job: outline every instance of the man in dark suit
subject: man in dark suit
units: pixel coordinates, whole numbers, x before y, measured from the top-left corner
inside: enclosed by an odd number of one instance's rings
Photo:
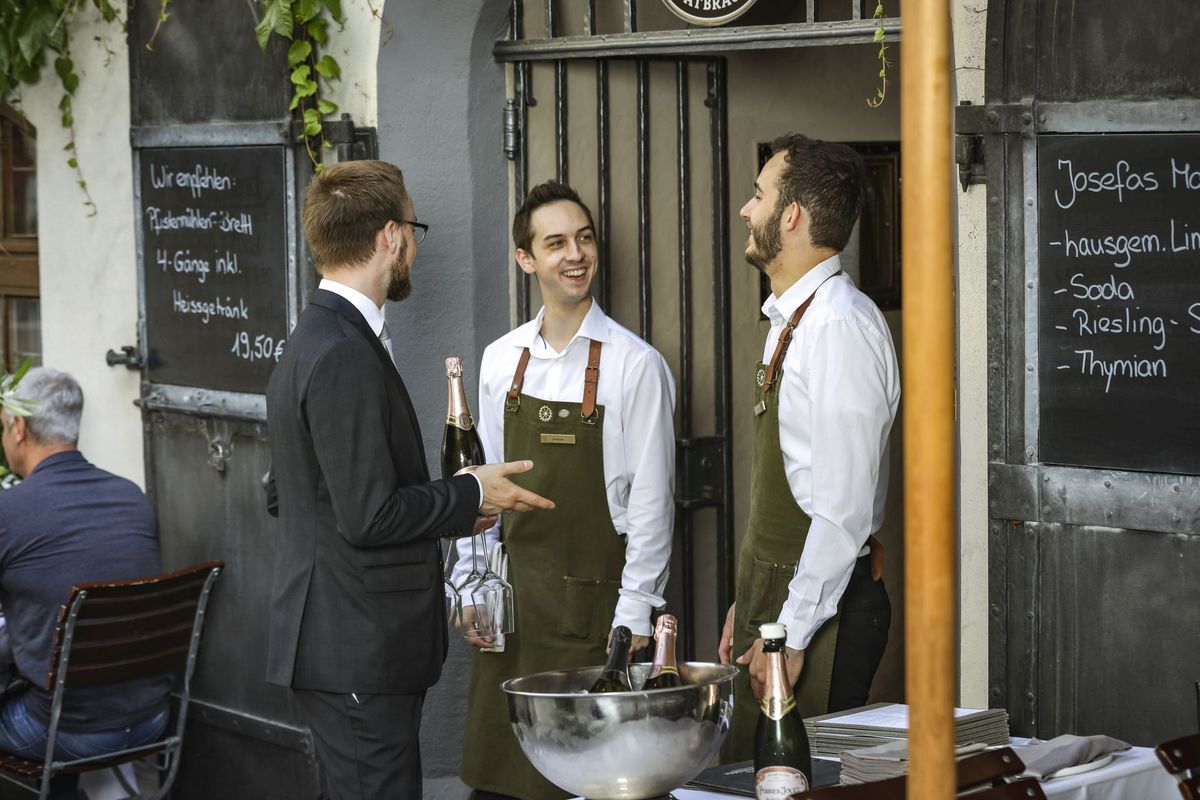
[[[422,793],[418,737],[424,691],[438,680],[448,645],[438,537],[487,525],[497,513],[554,507],[552,503],[511,483],[505,476],[532,468],[529,461],[490,465],[444,480],[430,481],[417,417],[393,360],[382,308],[385,300],[401,301],[411,292],[410,273],[425,226],[418,223],[399,168],[379,160],[337,163],[317,176],[307,192],[303,215],[305,234],[322,281],[291,335],[267,388],[267,413],[281,532],[272,598],[267,681],[290,688],[313,731],[326,795],[333,798],[417,798]]]

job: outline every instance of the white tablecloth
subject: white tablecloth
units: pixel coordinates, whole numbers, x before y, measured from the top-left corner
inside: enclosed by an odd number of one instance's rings
[[[1041,784],[1048,800],[1178,800],[1179,796],[1175,778],[1166,772],[1151,748],[1135,747],[1129,750],[1115,753],[1113,761],[1102,768],[1071,776],[1052,779]],[[734,796],[709,791],[681,788],[670,793],[677,800],[726,800]]]

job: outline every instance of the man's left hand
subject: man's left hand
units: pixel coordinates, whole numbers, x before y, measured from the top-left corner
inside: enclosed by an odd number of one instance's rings
[[[767,672],[767,656],[762,652],[763,638],[758,638],[746,652],[735,661],[739,664],[748,665],[752,689],[757,701],[762,699]],[[785,665],[788,684],[794,689],[802,670],[806,651],[785,647]]]

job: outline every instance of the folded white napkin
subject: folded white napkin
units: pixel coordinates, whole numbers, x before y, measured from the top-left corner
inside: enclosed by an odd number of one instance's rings
[[[1128,749],[1130,745],[1123,741],[1103,735],[1083,736],[1065,734],[1043,742],[1036,742],[1028,746],[1014,746],[1013,750],[1026,766],[1023,776],[1033,777],[1042,780],[1056,771],[1070,767],[1088,763],[1115,751]]]

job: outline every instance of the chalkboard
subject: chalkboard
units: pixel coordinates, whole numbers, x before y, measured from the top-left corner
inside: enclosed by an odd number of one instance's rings
[[[1041,136],[1038,146],[1039,244],[1039,450],[1041,462],[1172,473],[1200,474],[1200,135],[1192,134]]]
[[[153,382],[249,393],[263,393],[272,367],[281,356],[287,332],[287,204],[284,148],[277,146],[143,149],[140,153],[140,206],[148,378]]]

